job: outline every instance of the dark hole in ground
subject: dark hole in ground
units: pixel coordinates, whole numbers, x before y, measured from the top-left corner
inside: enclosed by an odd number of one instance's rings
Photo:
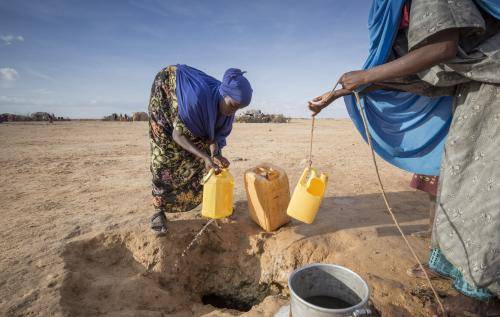
[[[246,312],[250,311],[253,305],[255,304],[254,301],[246,301],[233,297],[220,295],[211,293],[212,294],[203,295],[201,300],[204,305],[209,305],[213,306],[217,308],[226,309],[238,310],[239,311]]]

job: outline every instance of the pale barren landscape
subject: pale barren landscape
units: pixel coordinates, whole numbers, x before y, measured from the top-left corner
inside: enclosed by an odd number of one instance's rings
[[[223,154],[231,161],[230,171],[235,176],[235,211],[231,218],[219,221],[220,229],[213,225],[183,259],[178,256],[206,221],[200,217],[200,207],[186,213],[169,215],[169,232],[159,238],[149,230],[149,218],[152,212],[150,188],[148,122],[115,122],[81,121],[46,123],[4,123],[0,125],[0,250],[0,316],[271,316],[288,301],[287,277],[296,268],[315,261],[343,265],[360,274],[370,284],[372,308],[383,316],[430,316],[435,305],[429,288],[424,281],[408,278],[405,271],[415,263],[385,209],[378,187],[368,148],[349,120],[318,120],[315,134],[313,166],[330,175],[327,193],[315,222],[309,226],[294,221],[275,232],[266,233],[249,219],[243,179],[244,171],[262,162],[269,162],[286,169],[293,190],[308,154],[310,120],[294,120],[286,124],[235,124]],[[428,195],[409,188],[410,174],[379,160],[382,178],[397,217],[407,234],[426,229],[428,224]],[[466,301],[443,280],[433,280],[447,305],[460,302],[459,315],[468,309],[473,312],[477,303]],[[239,309],[223,309],[204,304],[202,299],[209,294],[232,300]],[[427,259],[429,240],[409,235],[409,240],[423,260]]]

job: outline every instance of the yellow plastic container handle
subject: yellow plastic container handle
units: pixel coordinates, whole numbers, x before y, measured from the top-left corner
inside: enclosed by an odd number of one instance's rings
[[[212,167],[207,174],[207,175],[204,176],[201,182],[201,185],[203,185],[209,180],[211,176],[215,174],[215,171]]]

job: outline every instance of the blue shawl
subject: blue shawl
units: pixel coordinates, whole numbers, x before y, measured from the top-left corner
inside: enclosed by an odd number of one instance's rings
[[[179,107],[178,108],[179,117],[189,130],[196,136],[206,140],[216,142],[222,149],[226,144],[226,137],[231,133],[234,116],[225,116],[219,113],[219,104],[221,96],[219,90],[221,82],[201,71],[186,65],[177,65],[176,78],[176,93]]]
[[[409,172],[430,175],[438,175],[446,136],[452,119],[452,97],[448,96],[433,98],[418,95],[410,93],[385,90],[379,90],[361,94],[361,102],[365,108],[370,133],[373,139],[373,146],[378,155],[390,163]],[[369,69],[386,62],[390,52],[399,27],[402,9],[407,0],[373,0],[368,22],[370,42],[369,54],[362,69]],[[362,120],[353,94],[343,97],[349,114],[354,124],[366,141]],[[500,13],[500,2],[492,0],[474,0],[478,5],[497,18]]]

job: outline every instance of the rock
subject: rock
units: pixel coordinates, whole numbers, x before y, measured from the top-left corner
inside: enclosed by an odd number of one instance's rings
[[[77,225],[63,238],[66,239],[70,239],[77,236],[81,235],[81,229],[79,225]]]
[[[234,162],[243,161],[248,161],[248,159],[246,158],[237,157],[233,159]]]
[[[57,274],[53,275],[54,274],[50,274],[46,276],[47,286],[49,288],[51,288],[57,285]]]

